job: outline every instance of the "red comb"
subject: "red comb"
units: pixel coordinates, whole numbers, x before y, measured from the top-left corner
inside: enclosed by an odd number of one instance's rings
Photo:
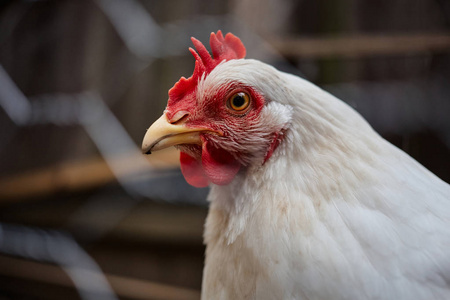
[[[240,39],[229,32],[224,38],[220,29],[216,34],[211,32],[210,41],[210,45],[212,52],[212,58],[211,56],[203,44],[195,38],[191,38],[194,45],[195,49],[189,48],[196,61],[193,75],[187,79],[183,77],[169,90],[169,95],[168,108],[173,104],[184,98],[185,95],[194,91],[198,81],[204,73],[207,75],[220,63],[225,60],[240,59],[245,57],[246,50]]]

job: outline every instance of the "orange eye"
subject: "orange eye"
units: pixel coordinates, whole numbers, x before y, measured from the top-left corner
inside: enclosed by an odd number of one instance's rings
[[[250,104],[250,96],[247,94],[243,92],[239,92],[235,94],[229,99],[229,104],[230,108],[238,112],[241,112],[248,108]]]

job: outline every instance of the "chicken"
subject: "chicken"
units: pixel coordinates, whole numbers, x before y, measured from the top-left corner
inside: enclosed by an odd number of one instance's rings
[[[212,186],[209,195],[210,207],[205,226],[204,240],[207,247],[202,286],[202,299],[450,299],[450,187],[409,156],[379,136],[359,114],[343,102],[309,82],[295,76],[281,72],[263,62],[244,58],[246,51],[239,38],[229,33],[224,37],[220,31],[210,37],[212,58],[201,41],[191,38],[196,50],[190,49],[196,60],[194,73],[189,79],[181,78],[169,92],[168,104],[162,116],[148,129],[143,142],[143,152],[147,154],[171,146],[179,147],[181,170],[187,182],[196,187]]]

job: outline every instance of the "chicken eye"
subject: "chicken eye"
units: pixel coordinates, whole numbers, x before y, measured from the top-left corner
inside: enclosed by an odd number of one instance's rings
[[[240,92],[235,94],[230,98],[229,103],[230,108],[234,110],[235,111],[241,112],[246,109],[249,105],[250,103],[250,99],[249,95],[243,92]]]

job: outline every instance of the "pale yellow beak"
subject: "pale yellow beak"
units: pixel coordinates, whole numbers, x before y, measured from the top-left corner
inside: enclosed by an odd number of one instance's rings
[[[151,154],[151,152],[177,145],[184,144],[196,144],[201,145],[202,143],[200,136],[200,132],[211,131],[211,130],[203,128],[187,128],[184,123],[179,123],[171,124],[167,119],[164,113],[157,121],[155,121],[147,131],[144,137],[142,145],[142,152],[145,154]]]

